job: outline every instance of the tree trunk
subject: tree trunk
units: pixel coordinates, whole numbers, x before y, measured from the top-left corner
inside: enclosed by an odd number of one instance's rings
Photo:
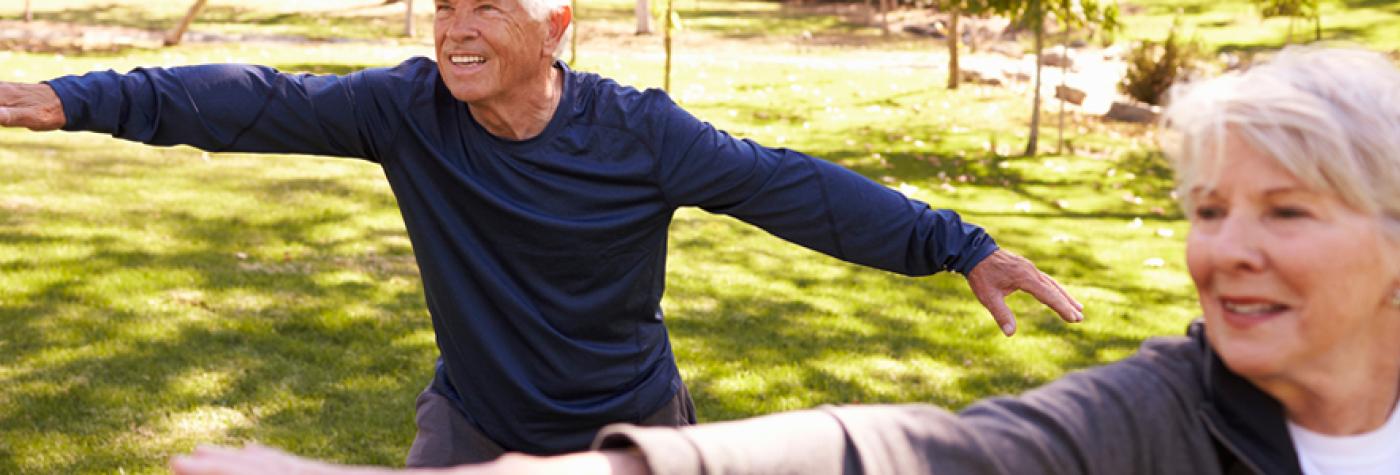
[[[664,42],[665,56],[664,75],[663,90],[669,93],[671,89],[672,51],[672,41],[673,19],[673,0],[666,0],[666,16],[664,24]]]
[[[1063,30],[1062,45],[1061,80],[1060,84],[1061,88],[1067,87],[1067,79],[1069,60],[1068,54],[1069,34],[1069,28],[1067,23]],[[1064,123],[1066,111],[1066,101],[1064,97],[1059,97],[1058,138],[1057,155],[1064,155],[1065,151],[1065,141],[1064,134],[1065,128]]]
[[[578,40],[580,32],[579,17],[578,0],[571,0],[571,19],[569,31],[570,39],[570,59],[568,64],[572,66],[576,64],[578,52]]]
[[[951,3],[949,26],[947,32],[949,55],[949,65],[948,90],[958,89],[960,78],[959,51],[959,43],[960,35],[959,22],[961,11],[961,0],[956,0]]]
[[[1038,149],[1038,135],[1040,123],[1041,93],[1041,66],[1043,58],[1043,42],[1044,32],[1043,19],[1037,18],[1035,27],[1035,43],[1034,41],[1036,67],[1034,91],[1033,107],[1029,139],[1025,152],[1025,156],[1036,156]],[[1034,2],[1034,11],[1039,12],[1039,2]]]
[[[1321,7],[1322,6],[1318,5],[1314,13],[1315,29],[1315,41],[1322,41],[1322,34],[1320,12]]]
[[[635,8],[636,24],[636,35],[648,35],[653,33],[652,24],[652,18],[648,0],[636,0]]]
[[[888,13],[890,9],[890,5],[891,0],[879,0],[881,18],[880,23],[882,32],[882,36],[888,36],[890,32],[888,18]]]
[[[31,4],[31,0],[25,0],[23,13],[24,23],[32,22],[33,19],[32,14]]]
[[[186,14],[178,25],[166,34],[164,41],[164,46],[174,46],[180,44],[185,33],[194,19],[206,4],[208,0],[195,0],[194,4],[190,7]]]
[[[415,29],[413,9],[414,0],[405,0],[405,14],[404,37],[412,38],[416,36]]]

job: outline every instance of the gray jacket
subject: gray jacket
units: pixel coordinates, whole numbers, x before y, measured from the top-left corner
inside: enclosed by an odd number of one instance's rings
[[[636,447],[643,453],[652,471],[659,474],[780,473],[803,474],[898,474],[921,473],[956,474],[1301,474],[1280,404],[1227,369],[1205,342],[1201,324],[1195,323],[1185,337],[1147,340],[1136,355],[1117,363],[1077,372],[1017,397],[985,399],[956,415],[936,407],[923,405],[829,407],[680,429],[612,425],[604,429],[595,441],[594,448]]]

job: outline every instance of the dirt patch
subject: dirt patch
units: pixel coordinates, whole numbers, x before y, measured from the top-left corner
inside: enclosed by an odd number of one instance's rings
[[[25,52],[78,54],[87,53],[115,53],[133,49],[151,49],[163,47],[164,31],[125,27],[42,21],[25,22],[10,20],[0,20],[0,49]],[[361,43],[380,44],[388,42],[347,39],[312,39],[293,35],[219,34],[192,30],[186,33],[182,41],[186,43],[217,43],[240,42],[311,44],[321,43]]]
[[[83,25],[42,21],[27,22],[17,21],[0,21],[0,48],[12,51],[20,51],[50,53],[113,52],[133,48],[152,48],[161,46],[162,38],[161,33],[132,28]]]

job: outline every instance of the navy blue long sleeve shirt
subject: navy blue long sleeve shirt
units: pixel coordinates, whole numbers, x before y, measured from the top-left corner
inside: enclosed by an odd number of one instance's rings
[[[843,168],[790,150],[768,148],[729,136],[685,112],[658,90],[638,91],[599,76],[566,69],[562,100],[548,126],[536,137],[521,141],[500,140],[473,120],[468,105],[451,97],[431,59],[413,58],[393,68],[370,69],[343,76],[293,75],[258,66],[214,65],[93,73],[48,81],[62,101],[67,130],[88,130],[154,145],[186,144],[210,151],[316,154],[366,159],[381,165],[399,204],[419,266],[450,395],[481,431],[509,450],[548,454],[585,449],[598,429],[608,423],[637,421],[667,402],[681,384],[659,308],[664,286],[668,226],[677,207],[694,206],[736,217],[784,239],[847,261],[910,275],[952,270],[965,273],[997,248],[989,235],[949,211],[937,211]]]

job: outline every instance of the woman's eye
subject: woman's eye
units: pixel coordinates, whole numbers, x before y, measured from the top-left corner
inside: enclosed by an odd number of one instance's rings
[[[1208,220],[1220,218],[1224,215],[1224,211],[1222,208],[1214,206],[1202,206],[1195,209],[1195,215],[1197,219]]]
[[[1299,207],[1276,207],[1270,213],[1275,217],[1289,219],[1304,218],[1312,216],[1307,210]]]

